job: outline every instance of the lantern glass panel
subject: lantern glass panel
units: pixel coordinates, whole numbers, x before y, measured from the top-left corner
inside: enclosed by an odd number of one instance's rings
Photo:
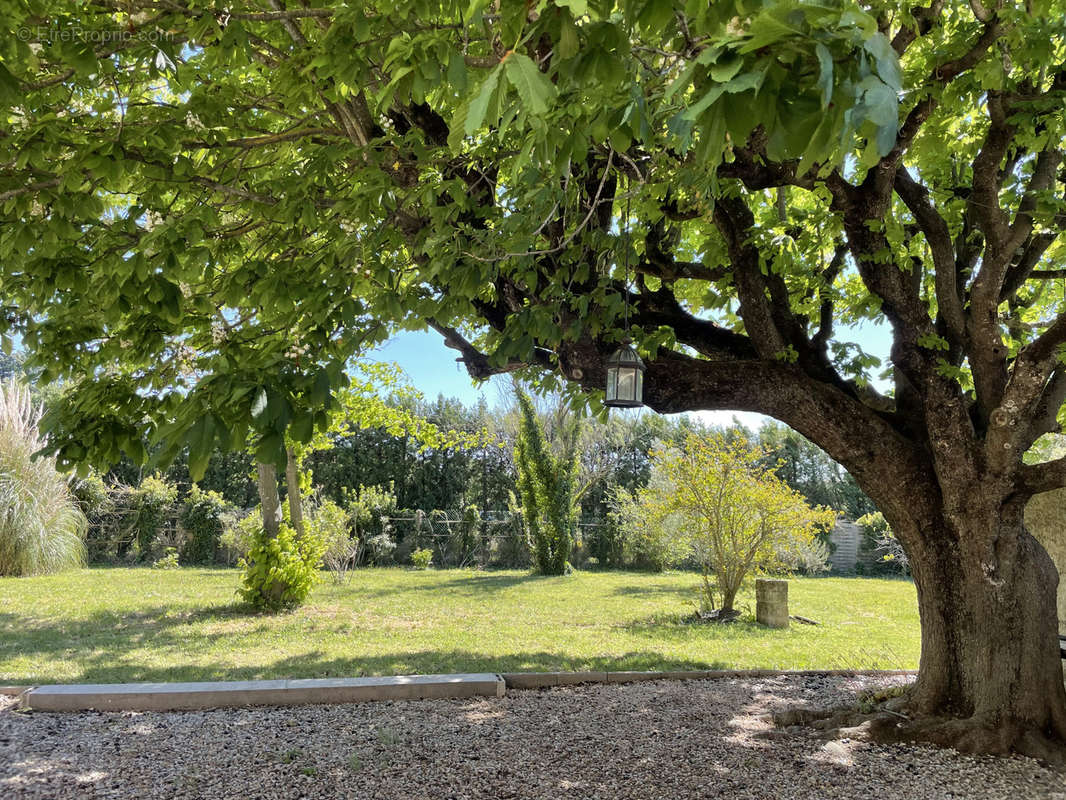
[[[606,398],[609,402],[617,399],[618,395],[618,375],[619,369],[616,367],[610,367],[607,371],[607,379]]]

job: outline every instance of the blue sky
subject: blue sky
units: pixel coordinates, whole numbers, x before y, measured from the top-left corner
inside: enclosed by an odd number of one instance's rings
[[[428,399],[435,399],[438,394],[457,398],[467,405],[475,404],[479,397],[484,397],[490,407],[498,405],[509,389],[509,380],[505,377],[497,377],[480,385],[475,385],[462,365],[455,360],[459,353],[443,345],[443,339],[435,332],[408,331],[398,334],[372,354],[372,358],[397,363],[409,376],[413,385]],[[890,331],[886,325],[866,324],[847,332],[838,330],[837,340],[844,339],[856,342],[867,352],[880,358],[886,363],[891,342]],[[696,416],[712,424],[728,425],[734,417],[750,427],[757,428],[764,418],[760,415],[745,412],[715,411],[711,412],[697,412]]]

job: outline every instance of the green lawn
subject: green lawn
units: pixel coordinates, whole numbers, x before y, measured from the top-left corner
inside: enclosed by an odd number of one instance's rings
[[[914,585],[904,580],[857,578],[797,578],[790,583],[790,611],[819,621],[819,627],[797,624],[786,630],[767,630],[748,620],[725,626],[686,623],[698,578],[694,574],[580,573],[564,578],[542,578],[519,572],[359,570],[344,587],[323,580],[307,605],[293,613],[276,616],[251,615],[235,604],[236,570],[186,568],[173,571],[111,568],[78,570],[48,577],[0,579],[0,683],[103,682],[344,676],[474,671],[615,670],[753,668],[916,668],[920,649]],[[754,597],[742,596],[737,606],[754,611]]]

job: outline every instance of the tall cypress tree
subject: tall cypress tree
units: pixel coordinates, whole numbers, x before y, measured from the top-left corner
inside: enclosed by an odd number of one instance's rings
[[[565,573],[572,546],[576,515],[573,501],[574,481],[577,463],[576,454],[577,425],[571,426],[563,433],[563,448],[560,456],[553,453],[529,395],[519,389],[517,394],[521,415],[521,421],[515,451],[519,497],[535,568],[544,575],[560,575]]]

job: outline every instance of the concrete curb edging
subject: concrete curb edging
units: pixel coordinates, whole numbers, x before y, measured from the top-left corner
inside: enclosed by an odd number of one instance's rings
[[[906,676],[917,676],[917,670],[782,670],[753,669],[749,670],[645,671],[593,672],[543,672],[501,673],[508,689],[530,689],[593,683],[613,684],[657,680],[694,680],[769,677],[830,676],[848,677],[901,675]]]
[[[500,675],[487,673],[397,676],[361,678],[343,678],[174,683],[51,685],[33,688],[21,695],[20,708],[43,711],[166,711],[242,707],[345,703],[390,700],[458,698],[481,696],[503,697],[506,686]]]
[[[422,699],[446,699],[476,697],[503,697],[507,689],[535,689],[584,684],[616,684],[658,680],[701,680],[817,676],[915,676],[918,672],[911,670],[751,670],[537,672],[393,676],[358,678],[292,679],[215,682],[49,685],[36,687],[0,686],[0,694],[19,697],[21,709],[41,711],[174,711],[257,706],[278,706]]]

